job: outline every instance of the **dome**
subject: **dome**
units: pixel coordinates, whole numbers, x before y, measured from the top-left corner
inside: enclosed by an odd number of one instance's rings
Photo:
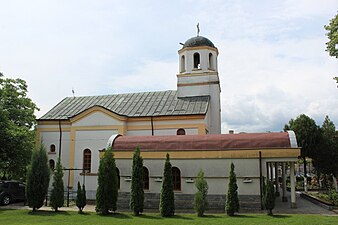
[[[189,39],[184,43],[183,48],[188,47],[207,46],[211,47],[216,48],[212,42],[208,39],[202,36],[195,36],[197,37],[193,37]]]

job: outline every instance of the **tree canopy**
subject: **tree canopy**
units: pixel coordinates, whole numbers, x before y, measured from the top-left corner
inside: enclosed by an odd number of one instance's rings
[[[328,32],[326,34],[329,40],[326,44],[326,51],[328,51],[330,56],[338,58],[338,19],[338,13],[334,18],[330,20],[329,25],[325,25],[324,27]]]
[[[26,173],[26,168],[30,160],[31,154],[35,144],[35,133],[32,129],[36,123],[35,119],[34,111],[38,109],[31,99],[27,97],[27,85],[25,81],[21,79],[15,79],[5,78],[1,72],[0,74],[0,173],[3,177],[17,179],[24,178]]]

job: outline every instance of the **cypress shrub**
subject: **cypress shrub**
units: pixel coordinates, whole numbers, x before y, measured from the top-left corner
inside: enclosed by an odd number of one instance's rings
[[[172,167],[170,161],[169,155],[167,152],[163,175],[162,186],[160,196],[160,210],[161,216],[166,217],[173,216],[175,212],[174,197],[173,184],[172,171]]]
[[[50,206],[56,211],[58,211],[58,208],[63,206],[64,202],[64,191],[63,174],[62,165],[60,159],[61,158],[58,158],[56,166],[56,169],[54,173],[52,187],[50,199]]]
[[[132,172],[131,190],[130,199],[130,208],[133,212],[135,216],[136,216],[143,212],[144,204],[144,189],[143,168],[143,160],[140,154],[140,150],[138,146],[135,150],[133,157]]]
[[[78,182],[77,196],[76,201],[76,206],[78,207],[79,211],[79,213],[83,214],[83,210],[86,205],[86,194],[85,187],[84,183],[82,186],[82,190],[81,187],[80,182]]]
[[[270,215],[273,215],[272,210],[274,209],[275,205],[275,193],[274,189],[273,182],[268,179],[267,178],[266,186],[265,184],[265,189],[263,197],[264,208],[266,209],[268,213],[266,214]]]
[[[49,167],[47,163],[47,156],[45,148],[42,143],[38,147],[32,154],[31,163],[28,169],[27,175],[26,188],[26,195],[28,206],[35,211],[43,206],[44,200],[48,191],[48,187],[50,178],[50,171]]]
[[[202,217],[204,214],[205,210],[207,210],[208,204],[206,197],[207,197],[208,190],[208,186],[207,182],[204,177],[204,172],[201,170],[200,170],[197,176],[195,184],[197,191],[195,194],[194,203],[194,207],[197,213],[198,217]]]
[[[99,169],[98,174],[98,185],[96,195],[96,211],[98,214],[107,215],[111,211],[116,211],[117,207],[116,203],[118,195],[118,188],[116,168],[115,160],[113,154],[112,148],[110,147],[105,151],[104,155],[100,161]]]
[[[234,164],[232,163],[231,162],[229,180],[228,187],[228,191],[226,197],[226,211],[229,216],[233,216],[235,212],[238,212],[239,208],[239,204],[238,193],[237,191],[238,187],[236,181],[236,175],[234,171]]]

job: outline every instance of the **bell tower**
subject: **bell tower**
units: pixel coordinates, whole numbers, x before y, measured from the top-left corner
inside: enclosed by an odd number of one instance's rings
[[[221,134],[221,118],[220,95],[221,91],[217,65],[218,50],[210,40],[201,36],[197,36],[187,40],[178,52],[179,56],[179,73],[177,76],[177,90],[179,98],[199,96],[210,96],[209,106],[206,118],[209,127],[207,128],[210,134]]]

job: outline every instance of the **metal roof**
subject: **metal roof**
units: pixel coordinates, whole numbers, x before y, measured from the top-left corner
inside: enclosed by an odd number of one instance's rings
[[[207,46],[211,47],[216,48],[214,45],[209,39],[202,36],[195,36],[197,37],[193,37],[189,39],[184,43],[183,48],[188,47]]]
[[[168,91],[133,93],[108,95],[96,96],[68,97],[64,99],[38,120],[65,120],[73,117],[85,111],[86,110],[95,106],[99,106],[104,108],[121,116],[132,117],[164,116],[181,115],[197,115],[206,114],[211,96],[202,96],[179,98],[177,96],[177,91],[170,90]]]
[[[249,149],[256,148],[254,149],[275,148],[298,148],[297,144],[292,146],[290,142],[290,137],[288,132],[281,132],[277,133],[253,133],[231,134],[220,134],[198,135],[182,135],[160,136],[117,136],[113,142],[113,149],[117,151],[133,151],[137,146],[140,147],[141,151],[172,150],[221,150],[244,149]]]

